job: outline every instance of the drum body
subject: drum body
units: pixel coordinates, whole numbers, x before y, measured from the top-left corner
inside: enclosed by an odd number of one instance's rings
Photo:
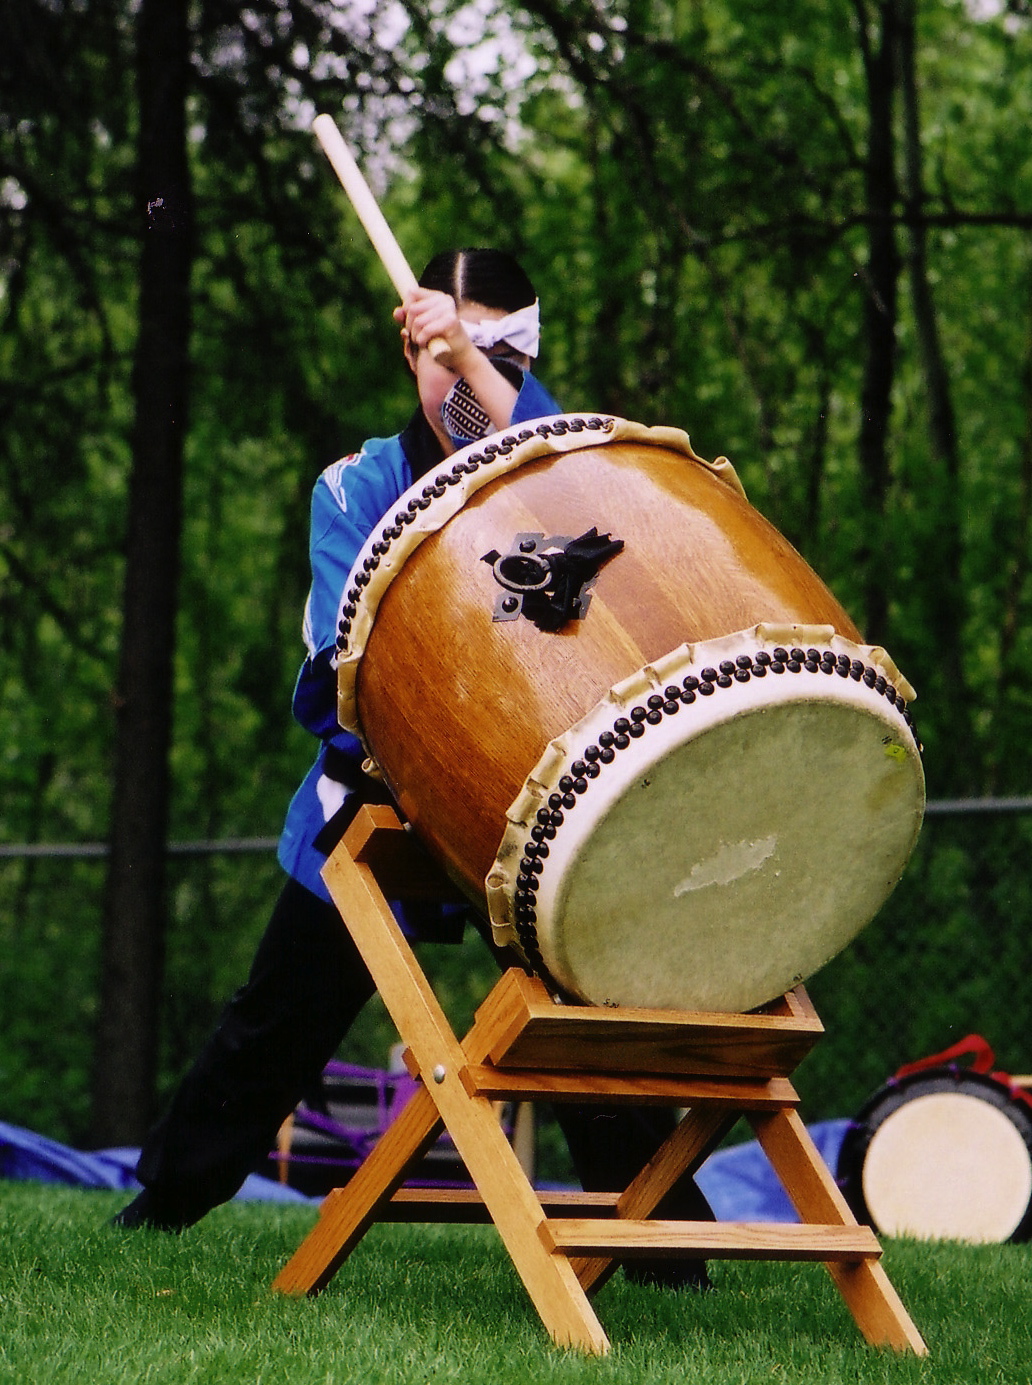
[[[837,601],[785,539],[746,502],[729,467],[697,459],[685,434],[613,420],[564,417],[458,454],[452,470],[412,490],[361,554],[343,601],[339,719],[361,735],[403,812],[471,899],[487,906],[499,942],[511,943],[565,991],[595,1003],[743,1010],[771,999],[827,961],[870,919],[896,881],[914,844],[923,808],[923,776],[904,698],[913,695],[883,651],[867,649]],[[586,592],[583,615],[549,631],[527,618],[496,619],[502,589],[489,558],[595,530],[623,541]]]
[[[991,1075],[945,1067],[925,1071],[893,1081],[874,1094],[848,1130],[839,1155],[838,1179],[857,1217],[883,1234],[979,1243],[1027,1240],[1032,1232],[1032,1108]]]

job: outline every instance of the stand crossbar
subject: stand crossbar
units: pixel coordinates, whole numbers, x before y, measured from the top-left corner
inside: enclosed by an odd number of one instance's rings
[[[799,1117],[791,1073],[824,1031],[802,987],[757,1014],[737,1015],[556,1004],[541,982],[515,969],[505,973],[483,1003],[465,1040],[458,1041],[386,901],[446,884],[388,807],[364,807],[327,863],[323,875],[407,1048],[406,1062],[423,1083],[348,1183],[323,1200],[319,1221],[274,1281],[273,1289],[288,1294],[315,1294],[325,1287],[370,1226],[380,1220],[491,1220],[554,1342],[601,1356],[610,1344],[588,1297],[623,1260],[637,1256],[823,1261],[867,1341],[923,1355],[927,1348],[879,1263],[881,1248],[871,1229],[858,1225]],[[498,1123],[493,1103],[510,1099],[687,1106],[687,1115],[626,1189],[614,1194],[537,1194]],[[680,1177],[694,1172],[742,1114],[750,1123],[800,1217],[800,1224],[679,1222],[651,1219],[655,1208]],[[417,1190],[402,1187],[410,1170],[432,1143],[445,1125],[475,1185],[475,1191]]]

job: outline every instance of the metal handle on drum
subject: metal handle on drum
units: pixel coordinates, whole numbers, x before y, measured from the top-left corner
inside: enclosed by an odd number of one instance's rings
[[[591,591],[602,565],[621,551],[625,543],[607,534],[601,536],[594,527],[578,538],[562,535],[545,536],[540,533],[518,533],[506,555],[492,550],[481,559],[490,564],[496,581],[504,590],[495,603],[493,621],[514,621],[522,614],[544,631],[555,632],[572,619],[584,619],[589,604]]]

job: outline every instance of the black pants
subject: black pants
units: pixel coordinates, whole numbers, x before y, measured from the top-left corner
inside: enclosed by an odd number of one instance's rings
[[[273,1147],[280,1125],[302,1098],[315,1089],[323,1070],[375,988],[370,975],[336,908],[288,879],[257,950],[247,982],[226,1005],[215,1030],[181,1084],[169,1108],[144,1144],[136,1175],[169,1216],[189,1223],[232,1196]],[[555,1113],[568,1142],[574,1166],[585,1190],[621,1190],[641,1168],[673,1127],[673,1113],[653,1109],[558,1106]],[[709,1219],[712,1213],[693,1181],[685,1178],[664,1202],[661,1211],[672,1218]],[[502,967],[515,964],[515,957],[495,947],[488,933],[485,938]]]

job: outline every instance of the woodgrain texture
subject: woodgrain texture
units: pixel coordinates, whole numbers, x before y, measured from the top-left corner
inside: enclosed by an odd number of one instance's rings
[[[787,1002],[778,1005],[777,1011],[745,1015],[555,1004],[541,980],[514,969],[507,972],[477,1013],[478,1026],[488,1026],[497,1037],[485,1047],[491,1063],[500,1069],[597,1071],[600,1024],[611,1041],[606,1060],[610,1071],[662,1074],[682,1078],[687,1074],[761,1081],[791,1074],[825,1031],[800,986],[792,1012],[786,1014]]]
[[[615,683],[684,643],[714,638],[765,622],[829,625],[846,638],[861,639],[848,615],[797,552],[757,511],[703,467],[661,447],[627,443],[588,448],[530,463],[479,491],[458,514],[414,551],[380,604],[358,676],[358,703],[363,733],[404,813],[470,897],[479,901],[505,825],[504,814],[547,744],[583,716]],[[492,617],[498,586],[483,554],[508,551],[519,532],[577,536],[594,527],[624,541],[624,550],[602,567],[586,617],[548,634],[524,619],[494,623]]]

